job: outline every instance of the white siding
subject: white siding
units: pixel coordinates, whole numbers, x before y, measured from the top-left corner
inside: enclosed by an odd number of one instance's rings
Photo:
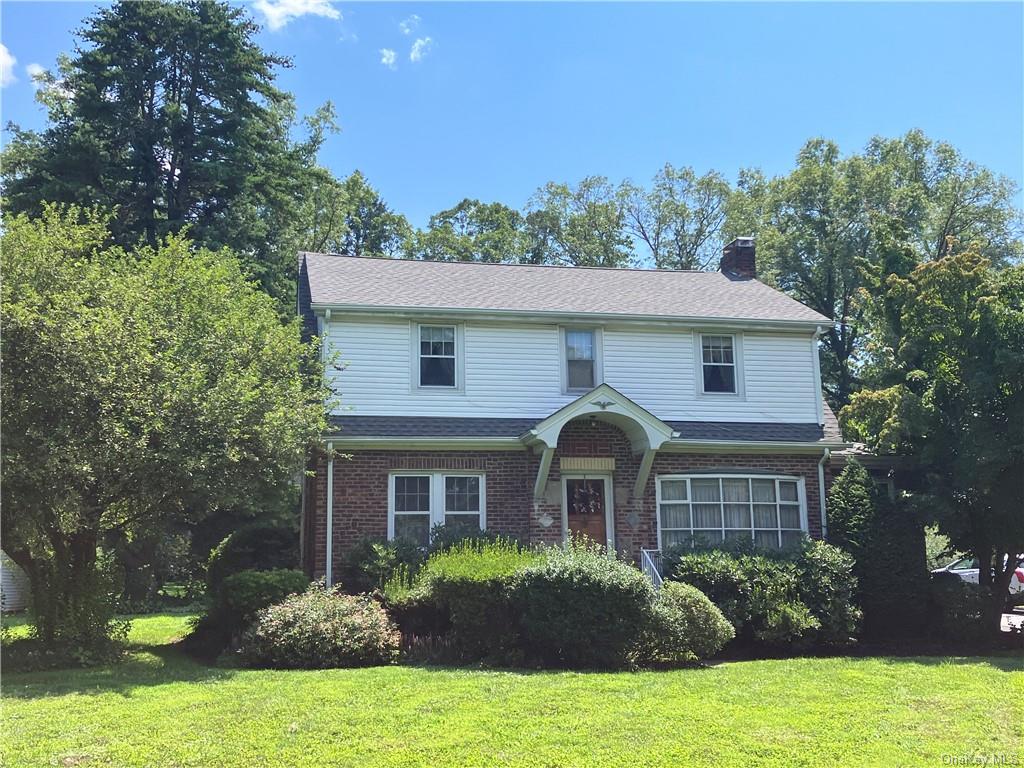
[[[341,398],[339,413],[350,415],[396,415],[543,418],[576,398],[561,391],[559,328],[554,325],[521,325],[469,322],[463,326],[463,387],[460,391],[419,389],[415,385],[412,335],[417,325],[406,320],[335,320],[330,323],[329,341],[345,368],[334,374],[334,385]],[[742,397],[699,395],[697,385],[699,373],[695,359],[695,332],[689,329],[605,327],[603,331],[603,380],[664,420],[770,421],[815,422],[817,417],[810,336],[746,332],[742,335],[744,390]]]
[[[28,607],[30,600],[30,586],[28,578],[24,571],[18,566],[4,553],[0,552],[0,610],[5,612],[22,610]]]

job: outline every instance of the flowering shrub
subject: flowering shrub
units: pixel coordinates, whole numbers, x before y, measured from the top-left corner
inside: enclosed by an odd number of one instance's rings
[[[313,669],[367,666],[393,663],[398,659],[401,635],[382,607],[369,597],[347,595],[338,590],[329,590],[313,584],[305,593],[291,596],[259,612],[250,628],[243,634],[238,653],[243,666],[286,669]]]

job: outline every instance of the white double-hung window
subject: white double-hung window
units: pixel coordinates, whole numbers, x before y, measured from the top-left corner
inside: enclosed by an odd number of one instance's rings
[[[436,525],[463,528],[468,531],[481,530],[486,528],[485,478],[483,474],[451,472],[400,472],[390,474],[389,484],[388,539],[401,538],[411,540],[422,546],[428,546],[432,527]]]
[[[420,387],[437,387],[456,388],[458,384],[457,357],[458,359],[457,327],[449,325],[420,325],[418,352],[419,359],[418,372],[418,382]]]
[[[658,532],[660,548],[697,545],[710,546],[733,540],[746,540],[762,547],[787,547],[798,543],[807,531],[806,498],[802,479],[787,476],[697,475],[666,475],[657,477]]]

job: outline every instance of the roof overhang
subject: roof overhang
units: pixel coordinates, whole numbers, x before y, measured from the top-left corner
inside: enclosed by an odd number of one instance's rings
[[[582,417],[588,417],[615,425],[625,433],[635,451],[658,450],[677,434],[670,426],[609,385],[601,384],[555,412],[520,437],[525,444],[556,448],[562,428],[569,422]]]
[[[413,318],[432,317],[468,317],[487,321],[514,320],[522,322],[575,322],[689,326],[786,331],[813,334],[833,324],[827,318],[799,320],[696,316],[659,314],[655,315],[637,315],[618,313],[580,313],[545,310],[510,310],[473,308],[363,305],[311,302],[309,306],[317,314],[341,312],[348,314],[382,315]]]

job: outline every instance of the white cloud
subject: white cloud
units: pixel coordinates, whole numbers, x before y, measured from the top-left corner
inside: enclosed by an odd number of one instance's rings
[[[269,29],[273,31],[280,30],[294,19],[308,15],[318,16],[341,21],[342,17],[340,10],[333,6],[330,0],[256,0],[254,7],[264,18]]]
[[[399,27],[402,34],[407,36],[412,34],[412,33],[418,26],[421,20],[419,16],[414,14],[400,22]]]
[[[418,38],[413,44],[411,48],[409,57],[411,62],[415,63],[420,61],[430,52],[432,45],[432,40],[429,36],[422,38]]]
[[[14,74],[14,67],[17,61],[4,44],[0,43],[0,87],[5,87],[17,80]]]
[[[26,72],[32,81],[33,88],[38,90],[41,84],[35,80],[46,72],[45,68],[41,65],[37,63],[31,63],[26,66]]]
[[[381,63],[387,67],[393,70],[397,68],[396,63],[397,59],[397,55],[395,51],[391,49],[384,48],[379,51],[381,55]]]

